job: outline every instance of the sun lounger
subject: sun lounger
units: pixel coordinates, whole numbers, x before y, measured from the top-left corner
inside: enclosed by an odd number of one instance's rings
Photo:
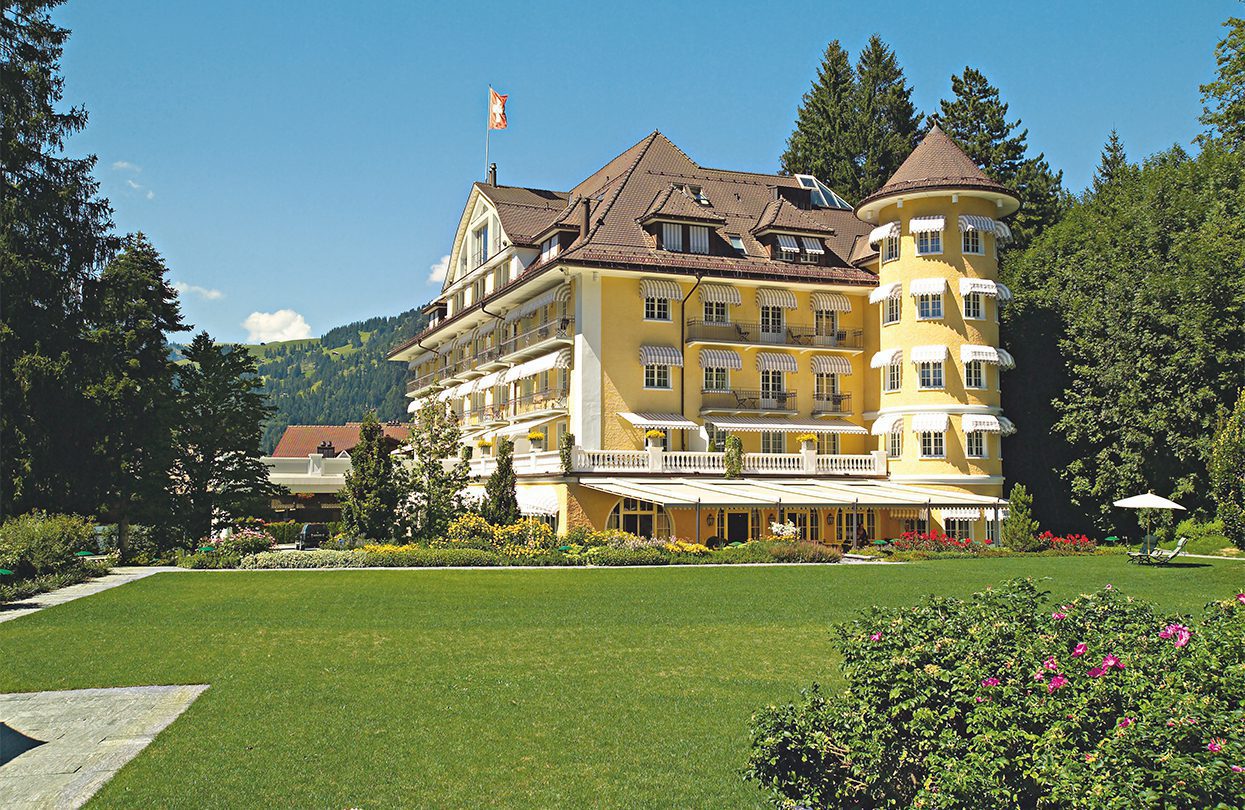
[[[1187,538],[1181,537],[1173,550],[1165,550],[1156,547],[1148,552],[1144,551],[1129,552],[1129,561],[1143,564],[1166,565],[1182,553],[1187,543]]]

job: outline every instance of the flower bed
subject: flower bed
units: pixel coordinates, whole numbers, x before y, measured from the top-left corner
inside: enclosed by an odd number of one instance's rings
[[[1209,605],[1198,620],[1166,615],[1110,588],[1052,607],[1027,579],[977,594],[967,601],[930,597],[912,609],[874,608],[835,630],[848,690],[829,696],[813,687],[791,704],[763,709],[752,718],[753,749],[747,775],[768,790],[777,805],[816,808],[868,806],[921,807],[1238,807],[1245,786],[1245,593]]]

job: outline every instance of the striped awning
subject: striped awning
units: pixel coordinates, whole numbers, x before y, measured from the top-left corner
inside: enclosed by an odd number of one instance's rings
[[[647,279],[641,279],[640,288],[641,297],[647,299],[653,299],[678,300],[682,298],[681,286],[675,281],[667,279]]]
[[[720,284],[702,284],[700,291],[701,300],[706,303],[722,303],[736,306],[741,304],[741,295],[738,287]]]
[[[928,216],[913,217],[909,221],[909,232],[913,234],[927,232],[943,231],[945,228],[945,217],[940,215],[932,215]]]
[[[699,427],[696,423],[677,413],[669,412],[618,412],[620,416],[635,427],[646,430],[651,429],[695,429]]]
[[[643,366],[666,366],[683,367],[683,356],[681,351],[671,346],[655,345],[642,345],[640,349],[640,361]]]
[[[899,297],[902,293],[902,284],[899,282],[892,282],[878,287],[870,293],[869,302],[875,304],[887,299]]]
[[[569,347],[525,362],[504,371],[500,382],[511,382],[546,372],[554,368],[570,368],[572,353]]]
[[[945,413],[919,413],[912,415],[911,425],[913,433],[946,433],[949,428],[949,415]]]
[[[909,284],[909,294],[913,296],[942,294],[945,290],[947,286],[947,282],[945,278],[937,277],[913,279]]]
[[[459,334],[454,340],[452,344],[452,348],[458,348],[471,342],[473,335],[472,331],[469,330]]]
[[[993,508],[1006,503],[994,497],[889,482],[846,479],[804,478],[769,479],[759,477],[732,479],[704,477],[640,476],[594,478],[581,481],[581,486],[617,496],[644,500],[670,507],[721,506],[744,507],[772,507],[780,503],[786,506],[834,506],[857,509]]]
[[[551,417],[547,416],[542,416],[531,420],[516,422],[504,427],[498,429],[495,435],[501,437],[516,437],[521,436],[525,437],[532,430],[549,421]]]
[[[896,363],[902,362],[903,350],[900,348],[892,348],[879,351],[872,356],[870,364],[872,368],[881,368]]]
[[[1017,428],[1014,422],[1007,418],[999,415],[998,419],[1001,427],[1000,433],[1004,436],[1009,436],[1014,434],[1017,432]]]
[[[973,433],[977,432],[988,433],[1000,433],[1002,428],[998,417],[988,414],[964,414],[962,417],[962,428],[965,433]]]
[[[868,243],[872,245],[886,238],[898,236],[900,231],[900,227],[899,222],[895,221],[878,226],[872,229],[868,237]]]
[[[784,253],[791,252],[798,253],[800,248],[795,236],[784,234],[777,234],[777,240],[781,249]]]
[[[475,336],[477,339],[489,336],[496,328],[498,322],[495,318],[490,320],[480,325],[475,331]]]
[[[792,291],[783,289],[759,288],[756,294],[757,306],[774,306],[789,309],[795,309],[797,306],[795,295]]]
[[[824,311],[847,312],[851,312],[851,304],[849,299],[844,295],[838,293],[822,292],[813,292],[810,297],[811,306],[814,311]]]
[[[721,349],[701,349],[699,353],[699,363],[701,368],[723,368],[733,370],[742,370],[742,361],[740,356],[736,351]]]
[[[943,519],[962,520],[976,520],[980,519],[982,510],[978,508],[956,507],[954,508],[943,508],[939,510]]]
[[[946,345],[938,344],[932,345],[923,345],[913,347],[911,353],[911,362],[915,363],[936,362],[946,361],[949,355],[949,349]]]
[[[824,246],[820,240],[812,237],[801,236],[800,241],[805,252],[809,254],[821,255],[825,253]]]
[[[724,417],[707,419],[718,430],[733,432],[769,432],[797,433],[808,432],[815,433],[866,434],[864,428],[840,419],[817,420],[799,419],[777,419],[758,417]]]
[[[961,295],[978,294],[990,296],[996,296],[1001,300],[1009,300],[1013,297],[1011,290],[1004,284],[987,279],[967,278],[960,278],[960,289]]]
[[[475,380],[475,391],[484,391],[497,386],[503,382],[505,370],[493,372]]]
[[[757,352],[757,369],[762,371],[798,372],[798,366],[795,357],[791,355],[771,352]]]
[[[871,426],[870,433],[876,436],[885,435],[889,433],[898,426],[901,430],[903,423],[903,414],[884,414],[877,417]]]
[[[976,231],[995,234],[996,238],[1000,240],[1009,240],[1013,237],[1009,226],[1003,222],[987,217],[976,215],[960,215],[958,218],[960,231]]]
[[[563,289],[570,290],[564,285],[560,287],[552,288],[520,304],[505,316],[506,322],[513,322],[524,318],[558,300]]]
[[[811,368],[814,373],[825,374],[833,374],[850,375],[852,372],[851,362],[845,357],[837,355],[829,356],[814,356],[811,360]]]
[[[961,359],[963,363],[974,362],[980,362],[998,365],[1001,369],[1010,369],[1015,367],[1014,358],[1006,350],[984,345],[963,344],[961,348]]]

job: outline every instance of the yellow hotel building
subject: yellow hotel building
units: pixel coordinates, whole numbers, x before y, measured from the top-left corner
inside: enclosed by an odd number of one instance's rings
[[[472,456],[473,493],[496,464],[487,444],[500,436],[513,439],[521,511],[568,527],[620,528],[644,535],[727,542],[767,535],[773,522],[796,524],[804,538],[830,544],[851,543],[862,526],[871,540],[925,527],[983,540],[997,536],[1003,482],[1000,436],[1015,430],[1000,409],[1000,384],[1013,359],[999,347],[999,308],[1011,294],[997,279],[996,247],[1011,234],[1002,220],[1020,207],[1016,194],[990,179],[935,126],[884,187],[853,207],[813,177],[768,175],[704,168],[655,131],[567,192],[500,186],[492,169],[488,182],[473,184],[455,236],[443,292],[428,308],[429,326],[390,355],[408,364],[411,413],[428,401],[442,402],[456,414]],[[726,438],[739,437],[744,451],[739,477],[726,477]]]

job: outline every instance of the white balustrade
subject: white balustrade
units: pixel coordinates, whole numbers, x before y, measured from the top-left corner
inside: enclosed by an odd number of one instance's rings
[[[725,473],[725,454],[721,452],[641,450],[587,450],[576,446],[572,456],[574,473],[638,473],[655,472],[720,476]],[[742,457],[742,473],[746,475],[872,476],[886,475],[887,459],[883,451],[860,455],[816,455],[810,451],[806,453],[779,454],[749,453]],[[560,455],[556,450],[533,453],[516,453],[514,457],[515,472],[520,475],[559,474],[562,470]],[[493,455],[470,459],[471,476],[486,477],[496,469],[496,459]]]

